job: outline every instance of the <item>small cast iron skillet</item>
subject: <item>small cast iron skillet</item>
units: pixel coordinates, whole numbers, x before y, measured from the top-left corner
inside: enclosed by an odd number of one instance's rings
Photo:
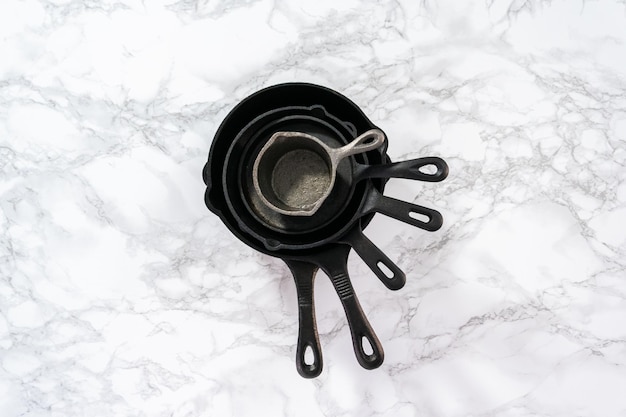
[[[374,214],[378,212],[429,231],[438,230],[442,224],[442,216],[435,210],[383,196],[386,179],[393,177],[435,182],[445,179],[449,169],[443,160],[436,157],[422,158],[392,164],[386,154],[387,143],[375,150],[346,157],[337,166],[335,184],[328,197],[315,213],[309,216],[292,216],[277,212],[261,202],[253,184],[253,165],[262,148],[276,132],[300,132],[312,135],[330,147],[339,147],[347,144],[359,135],[376,128],[353,102],[334,91],[317,85],[301,83],[287,83],[266,88],[244,99],[227,116],[216,133],[203,174],[206,187],[205,203],[240,240],[257,250],[283,259],[293,274],[297,288],[300,324],[296,360],[297,370],[303,377],[312,378],[322,371],[322,356],[315,321],[313,297],[313,282],[318,269],[322,269],[330,278],[342,303],[351,332],[353,346],[358,362],[368,370],[382,365],[384,355],[382,347],[364,314],[351,284],[347,268],[349,249],[354,249],[385,286],[396,291],[405,284],[405,274],[362,233]],[[435,174],[425,172],[423,168],[430,165],[436,168]],[[423,222],[411,215],[420,214],[429,219]],[[308,349],[313,354],[310,362],[304,358]]]

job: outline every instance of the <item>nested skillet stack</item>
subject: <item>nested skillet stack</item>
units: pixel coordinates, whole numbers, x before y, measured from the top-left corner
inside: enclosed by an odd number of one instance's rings
[[[309,216],[291,216],[276,212],[261,202],[253,186],[253,163],[261,150],[275,132],[302,132],[316,137],[332,148],[338,148],[349,143],[360,134],[376,128],[353,102],[334,91],[317,85],[301,83],[287,83],[266,88],[244,99],[228,114],[215,135],[203,173],[206,186],[205,203],[240,240],[253,248],[269,255],[282,258],[292,271],[297,287],[300,325],[296,363],[299,374],[308,378],[318,376],[322,369],[322,356],[315,324],[313,301],[313,280],[319,267],[329,276],[342,302],[351,329],[353,345],[357,359],[364,368],[372,369],[382,365],[384,355],[381,345],[364,315],[351,285],[347,269],[347,256],[352,247],[388,288],[396,290],[405,284],[405,274],[365,236],[363,231],[376,211],[432,232],[442,226],[442,216],[434,210],[382,196],[387,177],[400,177],[433,182],[443,180],[447,174],[447,165],[440,158],[424,158],[392,164],[386,153],[387,143],[374,150],[349,156],[341,161],[337,167],[335,184],[328,197],[316,212]],[[419,169],[434,164],[437,173],[429,174]],[[419,220],[411,213],[425,215],[426,221]]]

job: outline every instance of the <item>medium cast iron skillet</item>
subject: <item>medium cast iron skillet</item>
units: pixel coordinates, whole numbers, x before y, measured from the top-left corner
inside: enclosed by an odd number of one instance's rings
[[[435,182],[446,178],[449,169],[442,159],[434,157],[391,163],[386,153],[387,141],[380,148],[346,157],[337,166],[335,183],[329,195],[314,214],[307,216],[291,216],[276,211],[262,202],[253,180],[253,164],[265,145],[276,132],[300,132],[313,136],[331,148],[338,148],[349,143],[359,135],[376,128],[353,102],[334,91],[317,85],[301,83],[287,83],[266,88],[244,99],[228,114],[215,135],[203,173],[206,186],[205,203],[240,240],[255,249],[284,260],[293,274],[297,288],[300,324],[296,360],[297,370],[303,377],[312,378],[322,371],[322,357],[315,321],[313,297],[313,283],[317,271],[321,269],[329,276],[342,303],[350,327],[353,345],[358,362],[368,370],[382,365],[384,355],[382,347],[364,314],[352,286],[347,269],[348,253],[353,248],[387,288],[397,290],[403,286],[406,278],[403,272],[362,233],[376,211],[428,231],[435,231],[442,226],[442,216],[435,210],[383,196],[384,187],[388,178],[404,178]],[[435,166],[436,173],[425,172],[425,166]],[[312,361],[305,360],[307,349],[311,351]],[[419,220],[414,214],[426,216],[426,221]]]

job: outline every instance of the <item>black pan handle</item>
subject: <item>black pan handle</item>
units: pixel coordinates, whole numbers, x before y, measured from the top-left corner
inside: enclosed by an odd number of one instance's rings
[[[441,228],[443,221],[443,217],[438,211],[421,206],[382,195],[380,192],[373,188],[370,194],[367,202],[363,210],[363,215],[372,212],[377,212],[428,231],[435,231]],[[422,220],[414,215],[426,216],[426,221]]]
[[[388,164],[376,165],[357,165],[355,172],[355,181],[359,181],[367,178],[401,178],[417,180],[429,182],[438,182],[443,180],[447,177],[449,170],[447,163],[442,159],[438,157],[425,157],[421,158]],[[430,174],[422,171],[421,169],[432,164],[436,169],[436,173]]]
[[[298,298],[299,320],[299,329],[296,359],[296,365],[298,373],[305,378],[312,378],[316,377],[321,373],[323,366],[322,356],[316,324],[313,299],[313,287],[315,275],[318,269],[316,265],[310,263],[292,260],[285,260],[294,277]],[[313,359],[310,364],[306,362],[305,356],[307,349],[311,350]]]
[[[383,363],[384,357],[384,352],[380,342],[364,314],[352,286],[347,269],[347,261],[350,247],[346,245],[337,245],[325,253],[319,265],[330,278],[343,306],[351,332],[353,346],[357,360],[364,369],[375,369]]]
[[[364,235],[360,227],[356,227],[342,238],[342,241],[350,245],[386,287],[392,290],[397,290],[403,287],[406,282],[406,277],[403,271],[390,259],[371,241]],[[382,263],[391,274],[389,275],[380,267]]]

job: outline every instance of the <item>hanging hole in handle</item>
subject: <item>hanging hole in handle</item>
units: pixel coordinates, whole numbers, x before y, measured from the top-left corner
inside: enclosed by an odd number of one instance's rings
[[[373,348],[369,340],[366,336],[362,336],[361,343],[363,351],[367,356],[371,356],[375,353],[374,352]]]
[[[377,138],[375,135],[371,135],[362,141],[359,145],[369,145],[373,143],[373,142],[377,140]]]
[[[385,141],[385,137],[383,132],[379,130],[375,129],[371,129],[357,137],[350,144],[343,146],[346,150],[345,156],[352,155],[358,153],[370,151],[377,148],[382,145]]]
[[[391,269],[385,264],[381,261],[380,260],[377,264],[377,266],[384,275],[389,279],[391,279],[395,277],[395,275]]]
[[[439,168],[434,164],[429,164],[418,167],[418,171],[426,175],[431,175],[431,176],[436,174],[439,172]]]
[[[431,220],[430,217],[424,214],[413,211],[410,211],[409,213],[409,217],[411,217],[411,218],[419,221],[424,223],[428,223]]]
[[[304,352],[303,359],[305,365],[310,366],[314,365],[315,363],[315,359],[312,346],[308,343],[307,345]]]

